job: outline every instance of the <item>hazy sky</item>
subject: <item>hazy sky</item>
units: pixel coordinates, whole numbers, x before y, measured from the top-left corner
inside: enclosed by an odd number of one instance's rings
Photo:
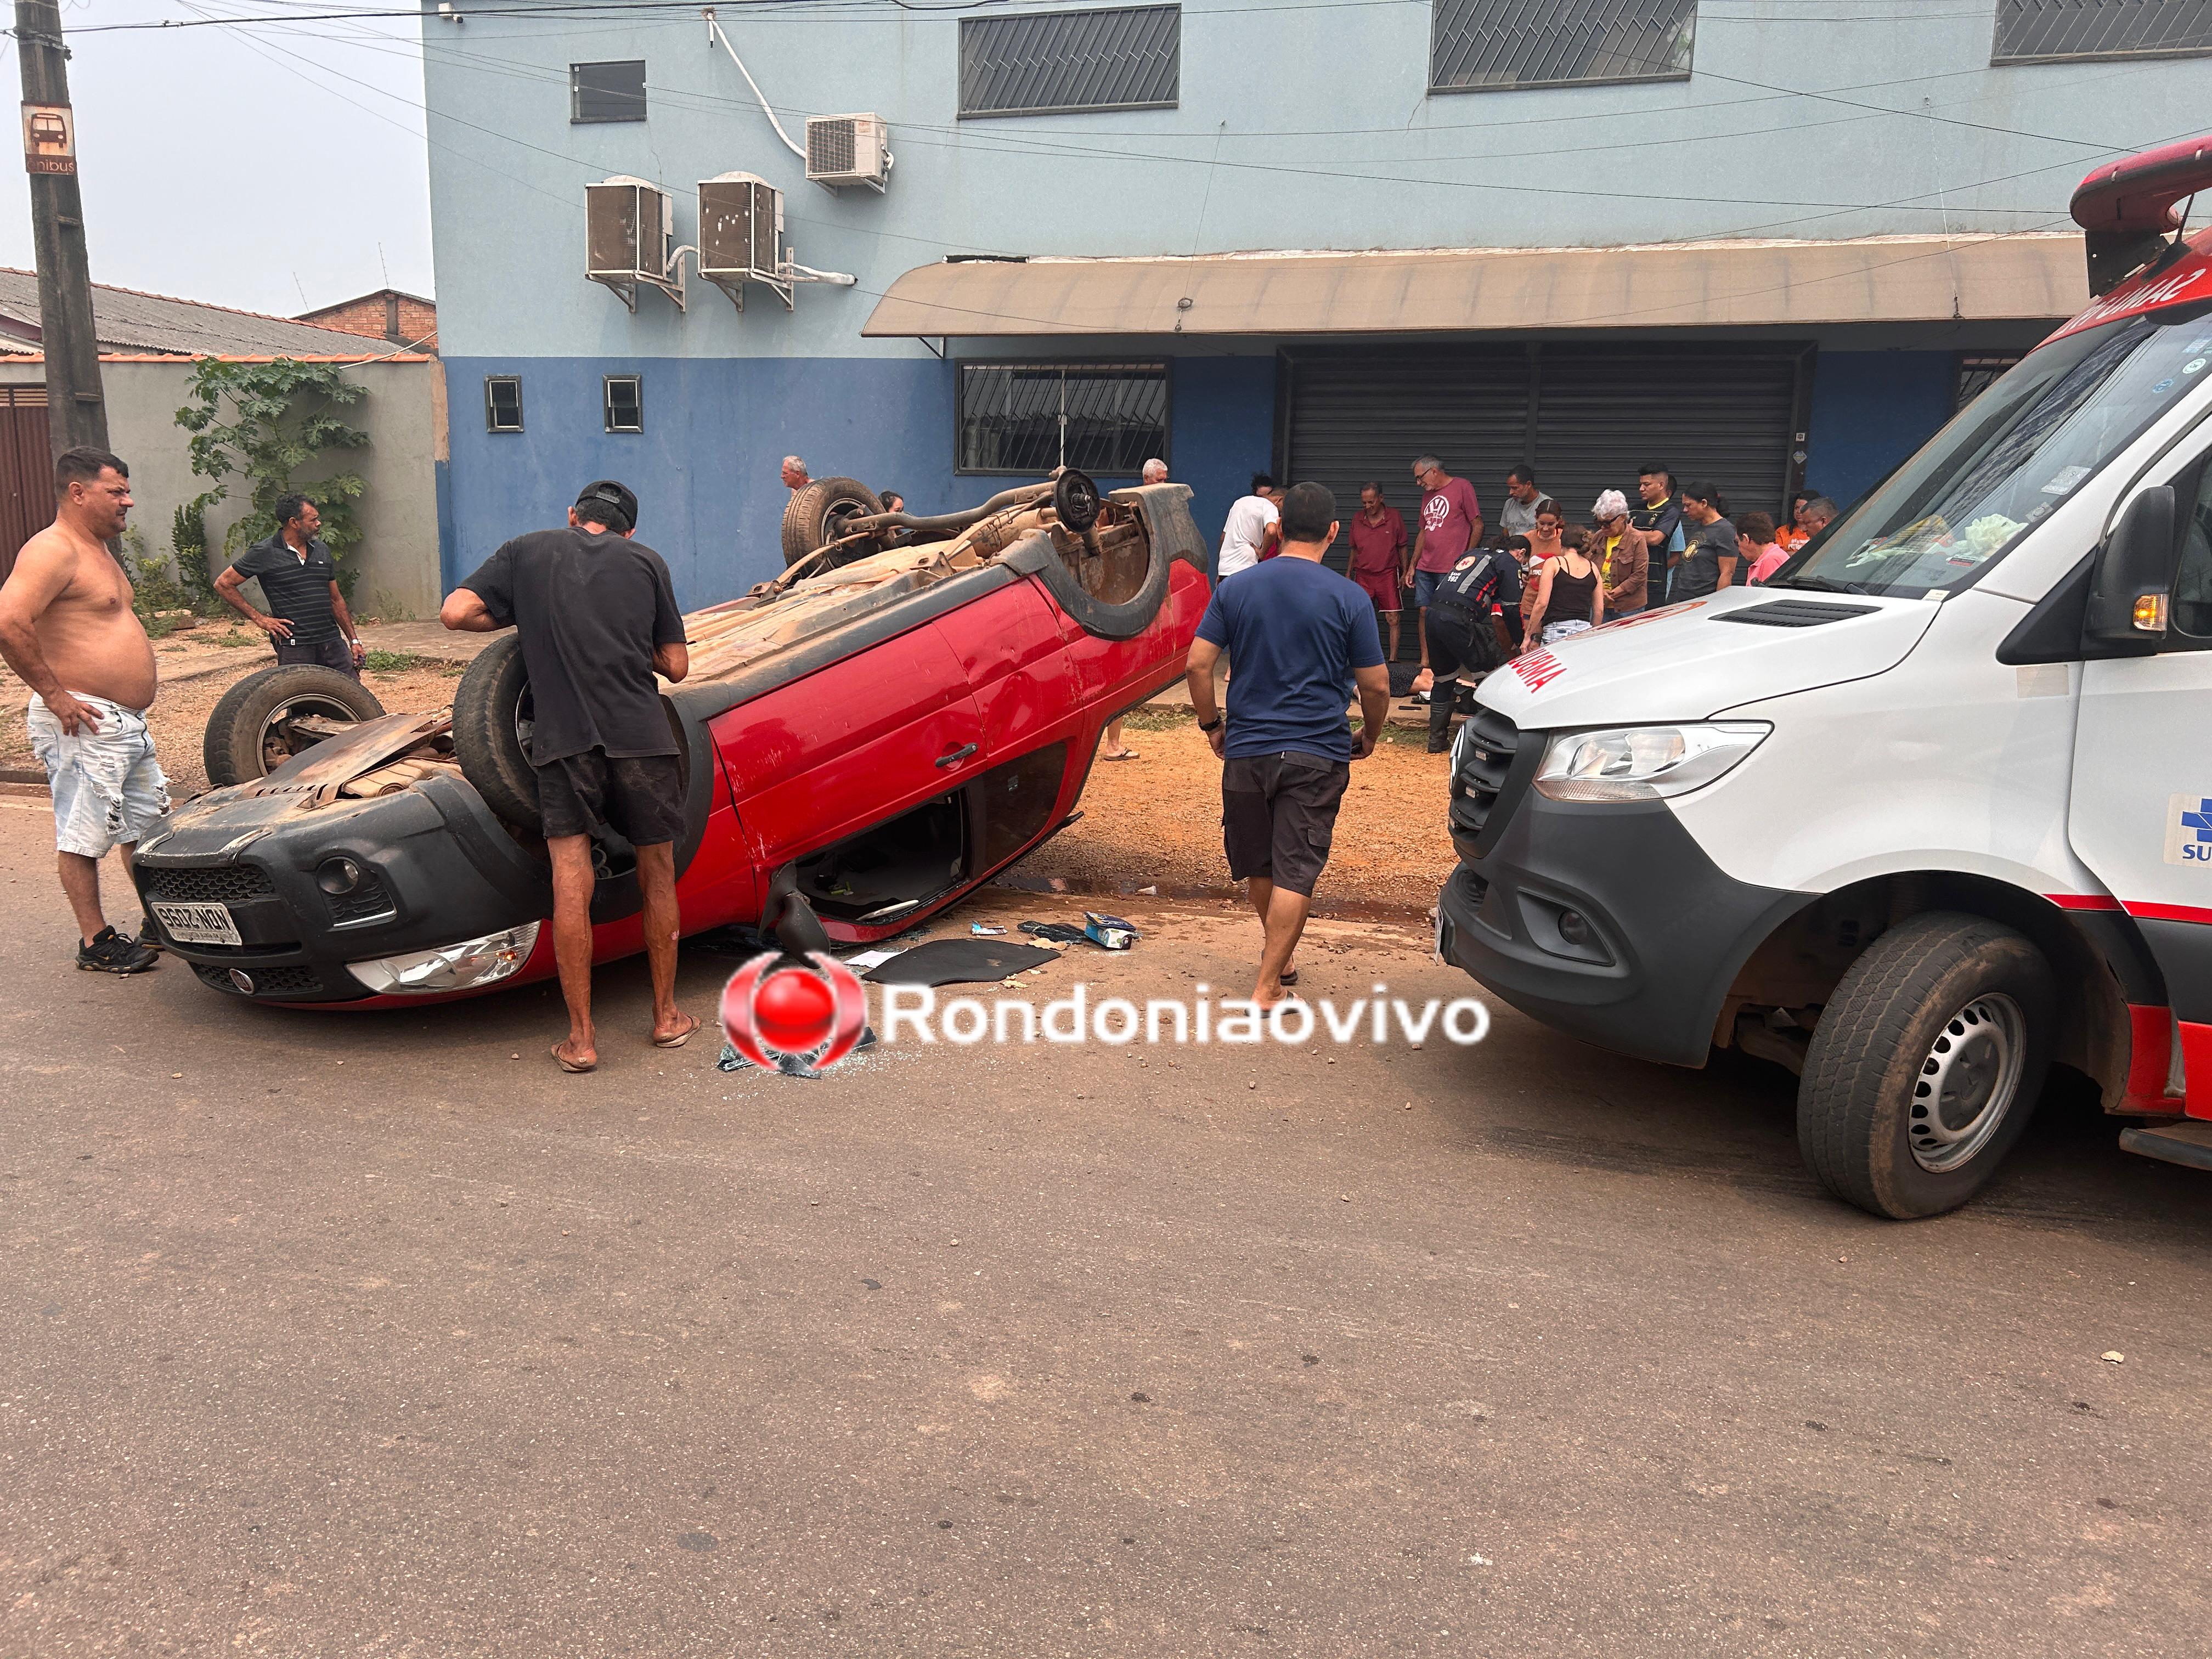
[[[92,275],[99,282],[288,316],[387,285],[426,295],[433,295],[418,27],[412,20],[70,33],[83,26],[211,17],[244,8],[202,0],[62,0]],[[0,170],[0,264],[32,266],[27,181],[19,162]],[[13,40],[5,42],[8,82],[21,85]],[[253,9],[264,16],[288,0],[258,0]]]

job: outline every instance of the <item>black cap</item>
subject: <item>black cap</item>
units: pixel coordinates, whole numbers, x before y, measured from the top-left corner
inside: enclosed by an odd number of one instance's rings
[[[635,528],[638,521],[638,501],[635,493],[617,480],[605,479],[592,482],[580,492],[574,507],[579,517],[605,525],[617,534]]]

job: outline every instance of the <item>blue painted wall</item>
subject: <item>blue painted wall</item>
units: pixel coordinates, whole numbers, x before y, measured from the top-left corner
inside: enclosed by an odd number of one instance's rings
[[[972,506],[1022,478],[954,475],[954,365],[925,356],[920,362],[837,358],[447,358],[454,408],[451,466],[453,522],[444,585],[453,586],[507,538],[560,522],[583,484],[602,476],[621,479],[641,497],[639,537],[664,555],[686,609],[731,598],[781,570],[780,523],[788,495],[778,476],[784,454],[803,455],[817,476],[852,475],[875,489],[897,488],[917,514]],[[1250,471],[1267,467],[1273,425],[1273,358],[1211,356],[1176,361],[1173,372],[1169,457],[1173,476],[1194,488],[1194,513],[1210,541]],[[481,417],[482,378],[492,373],[521,377],[524,431],[489,434]],[[602,376],[633,373],[641,376],[645,432],[605,432]],[[1133,477],[1100,477],[1106,489],[1136,482]]]
[[[1846,507],[1935,433],[1950,417],[1954,391],[1954,357],[1949,351],[1822,351],[1816,362],[1808,444],[1807,483]]]

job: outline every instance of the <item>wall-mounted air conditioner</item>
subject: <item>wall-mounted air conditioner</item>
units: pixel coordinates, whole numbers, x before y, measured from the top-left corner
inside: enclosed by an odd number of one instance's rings
[[[742,311],[744,283],[757,283],[775,289],[789,308],[793,300],[782,246],[783,215],[781,191],[757,175],[733,171],[699,183],[699,275],[721,288]]]
[[[811,118],[806,122],[806,178],[834,191],[848,185],[865,185],[883,192],[892,162],[885,123],[874,112]]]
[[[587,216],[586,276],[611,288],[635,313],[638,288],[653,286],[670,295],[681,309],[684,304],[683,281],[673,244],[672,201],[669,192],[647,181],[624,174],[586,185]]]

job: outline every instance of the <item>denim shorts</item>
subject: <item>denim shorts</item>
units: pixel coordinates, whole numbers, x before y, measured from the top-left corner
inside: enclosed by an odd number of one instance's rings
[[[149,833],[171,806],[166,781],[143,714],[100,697],[77,697],[100,716],[99,730],[67,734],[41,698],[33,695],[27,708],[27,724],[34,752],[48,773],[56,824],[58,851],[98,859],[118,845],[135,844]]]
[[[1437,588],[1444,577],[1451,574],[1450,570],[1433,571],[1417,568],[1413,574],[1413,603],[1417,608],[1425,609],[1431,604]]]

